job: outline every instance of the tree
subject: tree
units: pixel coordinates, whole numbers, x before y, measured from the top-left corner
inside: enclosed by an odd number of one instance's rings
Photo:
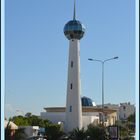
[[[39,116],[31,115],[32,116],[29,115],[28,117],[20,116],[15,116],[12,118],[10,119],[18,126],[35,126],[44,127],[51,123],[50,121],[46,120],[44,120],[38,117]]]
[[[99,126],[92,125],[94,124],[90,124],[89,123],[88,128],[86,132],[86,135],[89,136],[90,136],[90,140],[101,140],[103,138],[104,140],[106,136],[106,132],[104,127],[97,125]]]
[[[45,127],[46,133],[48,140],[58,140],[64,133],[61,129],[60,125],[56,124],[49,124]]]
[[[117,127],[118,125],[119,131],[119,135],[120,139],[125,139],[123,138],[128,137],[129,130],[128,129],[127,122],[126,121],[122,121],[120,120],[116,122]]]
[[[136,113],[132,114],[127,118],[127,121],[134,123],[135,123],[135,114]]]
[[[22,116],[14,116],[14,117],[10,119],[18,126],[28,126],[29,124],[28,119]]]
[[[130,115],[127,120],[128,127],[130,131],[130,133],[134,133],[135,131],[135,113],[131,115]]]
[[[60,125],[54,124],[48,120],[44,120],[35,115],[32,115],[29,113],[28,112],[26,116],[15,116],[12,118],[11,119],[16,125],[21,126],[37,126],[45,128],[47,136],[48,136],[49,140],[56,140],[65,133],[62,130]],[[17,140],[20,134],[21,135],[23,136],[24,135],[21,131],[20,129],[20,131],[18,130],[16,134]]]
[[[82,129],[77,128],[73,130],[70,134],[70,138],[73,140],[84,140],[86,137],[86,133],[83,127]]]
[[[119,131],[119,135],[121,139],[124,139],[129,137],[131,133],[135,133],[135,113],[131,115],[126,119],[128,120],[120,120],[116,122],[117,127],[118,125]]]
[[[22,128],[18,129],[17,129],[14,135],[14,140],[25,140],[25,139],[27,136],[24,131],[24,129],[20,129]]]

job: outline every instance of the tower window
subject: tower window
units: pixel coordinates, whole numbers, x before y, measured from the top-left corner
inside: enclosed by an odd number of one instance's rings
[[[72,112],[72,106],[69,107],[69,112]]]
[[[70,89],[74,88],[73,87],[72,82],[70,85]]]
[[[73,61],[71,61],[71,67],[73,67]]]

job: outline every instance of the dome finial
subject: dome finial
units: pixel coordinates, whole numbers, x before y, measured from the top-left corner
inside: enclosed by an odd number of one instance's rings
[[[76,18],[76,7],[75,6],[76,0],[74,0],[74,9],[73,20],[77,19]]]

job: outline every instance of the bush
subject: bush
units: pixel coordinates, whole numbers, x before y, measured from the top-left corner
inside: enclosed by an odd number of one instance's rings
[[[48,136],[48,140],[58,140],[64,133],[61,129],[60,125],[54,124],[49,124],[49,125],[45,127],[47,138]]]

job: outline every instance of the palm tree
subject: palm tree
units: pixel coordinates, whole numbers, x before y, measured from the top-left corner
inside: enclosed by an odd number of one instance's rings
[[[48,124],[45,128],[46,134],[48,138],[48,140],[58,140],[64,133],[61,129],[60,125],[56,124]]]
[[[84,140],[86,137],[86,133],[83,127],[82,129],[77,128],[73,130],[70,134],[70,138],[73,140]]]

